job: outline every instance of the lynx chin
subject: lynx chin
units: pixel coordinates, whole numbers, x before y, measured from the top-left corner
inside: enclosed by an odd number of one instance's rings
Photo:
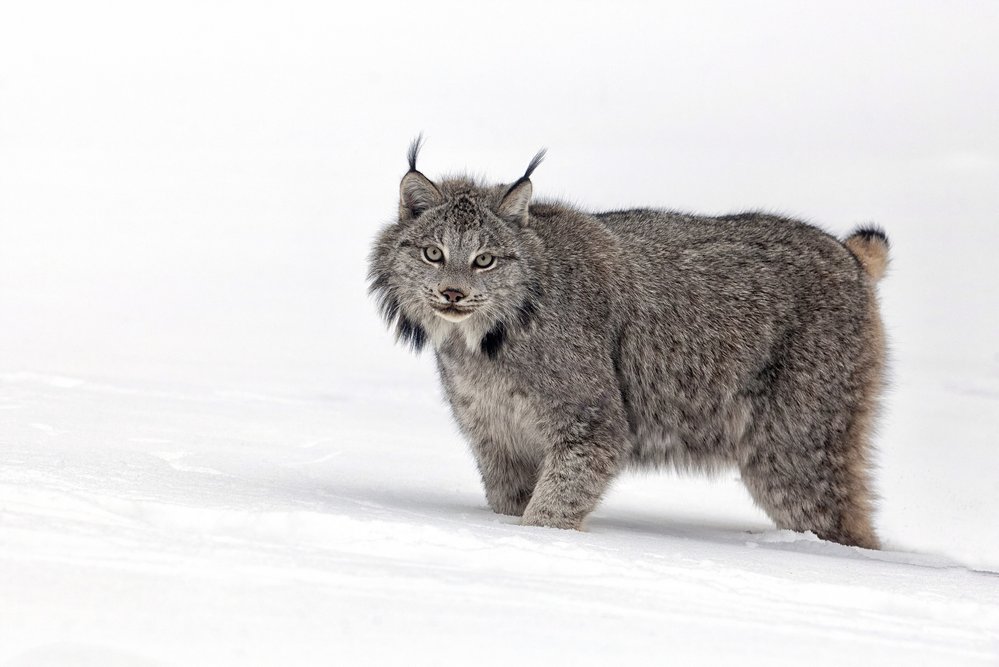
[[[813,532],[823,539],[870,548],[880,545],[872,523],[870,439],[882,389],[885,346],[875,287],[887,268],[889,243],[883,230],[861,227],[842,241],[804,222],[758,212],[709,217],[652,208],[590,213],[556,201],[533,202],[531,175],[545,156],[542,150],[516,182],[492,185],[461,177],[432,181],[416,169],[420,138],[409,149],[409,170],[401,181],[398,219],[380,231],[370,258],[370,289],[398,339],[417,350],[432,345],[446,396],[476,459],[490,508],[499,513],[522,516],[523,525],[578,529],[612,481],[625,467],[708,471],[736,467],[752,497],[780,528]]]

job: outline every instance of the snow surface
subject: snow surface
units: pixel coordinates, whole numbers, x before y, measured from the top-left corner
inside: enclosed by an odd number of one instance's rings
[[[5,4],[0,27],[0,665],[496,664],[509,661],[593,664],[645,660],[691,664],[999,664],[999,269],[999,122],[999,7],[993,3],[839,3],[824,10],[796,3],[609,6],[605,3],[505,4],[294,5],[177,3]],[[430,359],[395,348],[365,294],[365,258],[376,227],[391,218],[407,142],[420,129],[430,137],[420,165],[430,176],[464,168],[509,181],[542,144],[551,156],[535,176],[536,191],[596,209],[649,204],[716,213],[759,207],[804,216],[837,233],[874,219],[892,236],[894,264],[881,290],[893,351],[893,382],[878,442],[881,552],[853,549],[774,529],[731,473],[710,481],[663,474],[620,478],[582,533],[523,528],[488,511],[469,454],[443,406]]]

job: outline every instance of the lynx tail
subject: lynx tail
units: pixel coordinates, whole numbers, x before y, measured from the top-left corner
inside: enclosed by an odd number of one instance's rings
[[[874,226],[858,228],[845,239],[844,244],[857,258],[870,278],[875,282],[881,279],[886,272],[889,262],[889,250],[890,246],[887,236],[883,230]]]

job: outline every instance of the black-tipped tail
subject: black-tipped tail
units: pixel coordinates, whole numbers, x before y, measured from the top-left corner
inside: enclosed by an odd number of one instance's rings
[[[877,226],[869,225],[860,227],[853,232],[844,240],[844,244],[857,258],[870,278],[875,282],[881,279],[887,270],[889,259],[890,242],[884,230]]]

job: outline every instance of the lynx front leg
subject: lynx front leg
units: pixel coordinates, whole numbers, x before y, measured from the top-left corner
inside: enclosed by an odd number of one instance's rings
[[[473,448],[489,506],[495,513],[516,516],[522,516],[530,500],[538,477],[538,464],[516,455],[491,441],[476,442]]]
[[[605,400],[582,406],[563,427],[562,436],[552,444],[544,460],[533,496],[523,515],[522,525],[543,526],[565,529],[578,529],[584,519],[594,508],[611,481],[620,469],[627,445],[626,429],[622,408],[617,401]]]

